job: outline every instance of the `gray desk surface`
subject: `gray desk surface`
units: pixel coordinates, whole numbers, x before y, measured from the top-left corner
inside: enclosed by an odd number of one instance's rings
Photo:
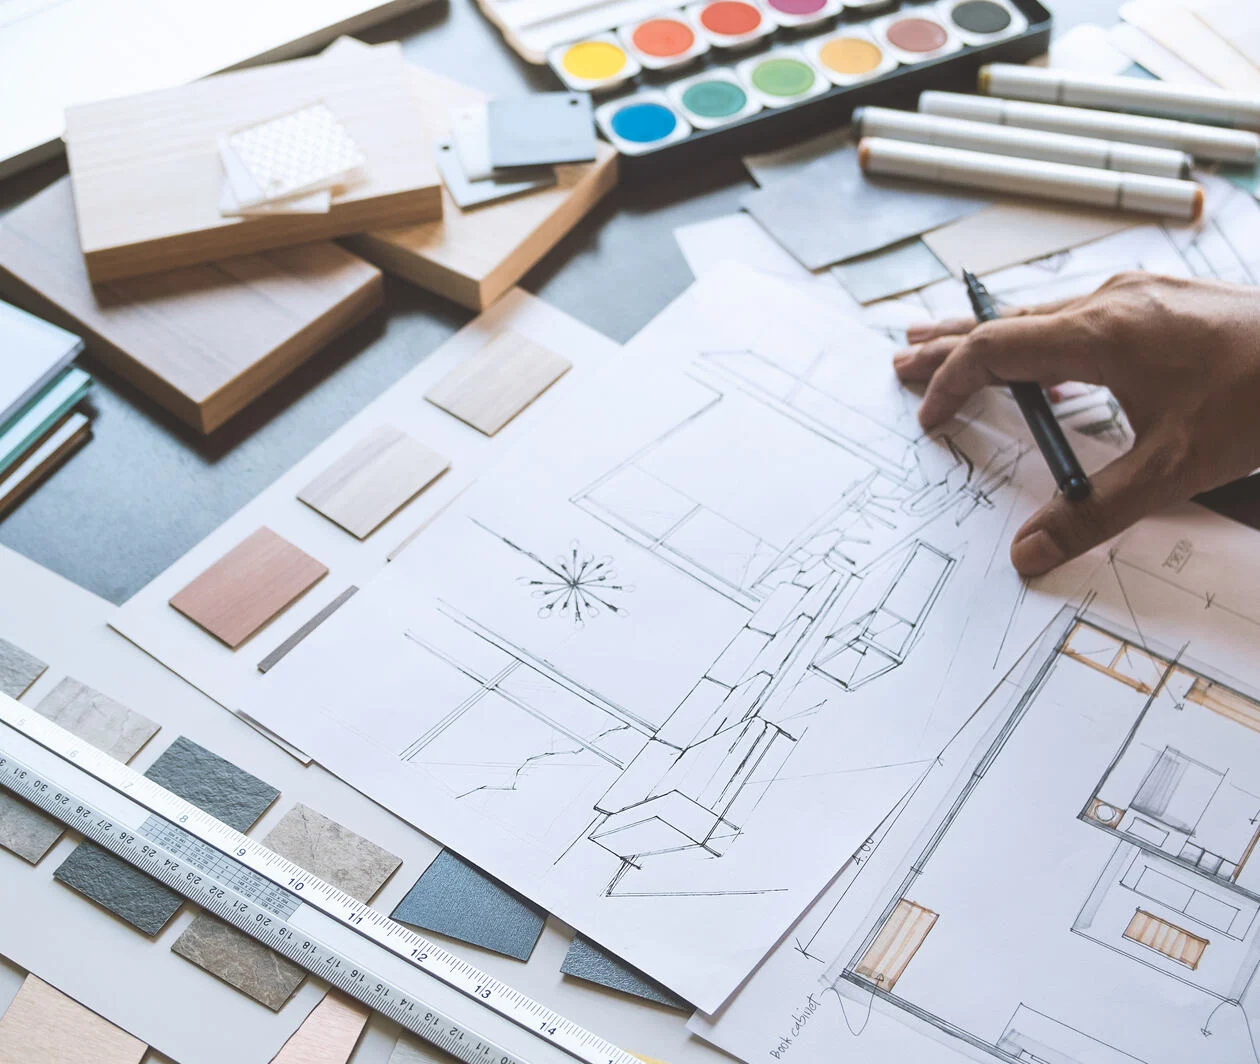
[[[94,439],[0,524],[0,541],[109,600],[122,603],[435,348],[470,317],[466,310],[389,278],[386,311],[349,332],[209,439],[197,436],[89,359],[84,364],[96,375]],[[738,159],[730,156],[659,186],[619,188],[525,278],[524,287],[620,342],[626,342],[692,280],[671,233],[676,226],[732,212],[750,183]],[[496,94],[554,87],[548,72],[520,61],[469,0],[438,0],[432,5],[363,35],[373,42],[401,38],[408,58]],[[66,172],[59,160],[0,183],[0,212],[11,208]],[[1082,20],[1108,22],[1121,0],[1050,0],[1060,31]],[[1229,505],[1256,513],[1258,492],[1233,490],[1223,496]]]

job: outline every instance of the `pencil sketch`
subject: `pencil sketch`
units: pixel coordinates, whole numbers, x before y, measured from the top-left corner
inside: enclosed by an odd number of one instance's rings
[[[569,676],[523,643],[443,602],[441,612],[494,663],[477,667],[430,636],[409,632],[411,642],[476,685],[399,752],[403,761],[441,774],[459,800],[520,827],[554,823],[543,796],[568,806],[574,794],[561,780],[605,781],[584,831],[555,856],[560,863],[585,841],[617,859],[603,889],[605,896],[709,896],[726,892],[720,886],[686,887],[695,860],[721,859],[737,842],[765,793],[774,786],[815,716],[903,665],[929,625],[931,612],[959,558],[918,536],[939,517],[957,529],[978,509],[990,510],[1023,456],[1020,444],[1006,443],[976,459],[969,455],[965,429],[931,438],[919,431],[911,410],[882,424],[830,392],[823,352],[795,376],[754,351],[702,353],[693,379],[704,397],[698,409],[570,499],[637,548],[748,611],[748,619],[676,707],[657,722]],[[771,537],[742,521],[736,497],[713,498],[694,466],[675,455],[727,455],[749,422],[746,413],[730,414],[732,396],[813,439],[813,446],[842,454],[849,480],[819,515],[816,500],[802,500],[785,536]],[[611,555],[590,553],[575,540],[554,561],[478,519],[476,528],[536,567],[519,584],[540,601],[539,619],[566,616],[580,629],[605,611],[616,621],[633,586],[621,580]],[[502,727],[504,714],[526,714],[526,728]],[[781,889],[769,868],[763,884],[739,891]],[[484,738],[497,719],[499,736]]]
[[[1234,1052],[1260,1011],[1253,989],[1260,957],[1260,862],[1251,862],[1260,832],[1260,699],[1192,661],[1185,648],[1154,648],[1137,635],[1092,620],[1087,607],[1058,625],[1030,680],[978,750],[948,802],[934,818],[880,913],[827,979],[842,997],[891,1007],[996,1060],[1154,1061],[1133,1004],[1169,997],[1161,982],[1169,979],[1202,995],[1203,1006],[1182,1009],[1182,1028],[1166,1022],[1162,1038],[1183,1055],[1166,1059],[1241,1059],[1210,1055],[1206,1038],[1221,1035],[1215,1047]],[[1075,916],[1065,919],[1058,908],[1031,904],[1045,865],[1076,869],[1067,879],[1081,883]],[[968,968],[968,1009],[938,976],[958,964],[959,935],[986,959]],[[1045,971],[1090,973],[1081,982],[1031,974],[1028,960]],[[999,826],[1019,824],[1022,846]]]

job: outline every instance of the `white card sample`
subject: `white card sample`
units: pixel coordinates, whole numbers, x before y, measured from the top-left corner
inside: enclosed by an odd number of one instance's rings
[[[248,207],[350,183],[361,174],[367,159],[344,125],[321,101],[225,135],[220,140],[220,152],[233,194],[239,206]]]
[[[388,567],[276,667],[248,713],[368,794],[706,1012],[721,1004],[899,798],[1063,600],[1063,589],[1028,593],[1005,559],[1008,534],[1055,489],[1008,396],[996,391],[977,398],[962,420],[928,436],[916,424],[917,398],[895,382],[889,341],[777,280],[733,268],[703,279],[637,337],[623,359],[576,391],[514,456],[467,492]],[[1058,580],[1074,591],[1084,574],[1070,566]],[[994,596],[983,612],[972,609],[982,587]],[[1082,441],[1082,461],[1095,469],[1100,457]]]
[[[490,160],[490,145],[488,127],[487,104],[480,104],[450,108],[450,129],[452,142],[458,155],[462,170],[469,180],[476,181],[492,178],[494,170]]]
[[[64,369],[83,348],[83,342],[79,337],[4,302],[0,302],[0,426],[4,425],[33,399]]]

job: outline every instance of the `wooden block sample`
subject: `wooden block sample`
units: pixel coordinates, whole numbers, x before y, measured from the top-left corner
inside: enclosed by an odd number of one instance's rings
[[[619,155],[609,144],[599,141],[595,162],[557,166],[555,186],[482,207],[462,211],[444,190],[442,220],[369,232],[346,239],[346,246],[383,269],[474,310],[484,310],[504,294],[578,223],[617,184]],[[434,143],[450,138],[450,108],[487,102],[488,95],[413,65],[405,64],[418,109]],[[344,37],[325,54],[330,57],[368,47]]]
[[[28,975],[0,1021],[0,1064],[139,1064],[148,1049],[145,1044],[33,975]]]
[[[466,359],[427,392],[425,398],[488,436],[492,436],[572,367],[568,360],[515,333],[506,330],[499,333],[476,354]]]
[[[236,649],[289,606],[327,574],[327,567],[263,525],[198,576],[170,600],[170,605],[231,648]]]
[[[372,1011],[357,1001],[335,990],[330,990],[273,1059],[272,1064],[346,1064],[354,1050]]]
[[[382,305],[381,272],[333,243],[320,242],[93,286],[86,274],[78,244],[70,179],[65,177],[0,219],[0,291],[15,302],[84,336],[92,354],[182,421],[202,432],[212,432],[333,339]]]
[[[399,46],[393,43],[365,53],[303,59],[219,75],[189,85],[67,108],[66,139],[81,247],[89,276],[97,282],[361,232],[387,224],[427,222],[441,217],[442,197],[432,144],[415,130],[417,115]],[[218,210],[224,177],[216,138],[319,100],[332,111],[367,157],[365,178],[334,196],[330,209],[323,213],[272,213],[244,218],[223,217]]]
[[[362,541],[449,467],[450,461],[391,425],[382,425],[360,441],[301,490],[297,497]]]

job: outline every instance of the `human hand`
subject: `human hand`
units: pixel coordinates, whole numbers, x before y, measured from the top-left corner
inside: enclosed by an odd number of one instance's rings
[[[971,318],[911,326],[906,335],[912,346],[894,356],[895,371],[902,382],[928,382],[919,418],[925,430],[948,420],[979,389],[1013,380],[1033,380],[1047,388],[1072,380],[1107,386],[1122,406],[1136,435],[1133,448],[1091,477],[1093,492],[1086,500],[1070,502],[1059,495],[1025,523],[1012,540],[1011,561],[1023,576],[1039,576],[1114,536],[1147,514],[1245,475],[1260,467],[1260,288],[1203,280],[1186,280],[1135,272],[1117,275],[1091,295],[1046,306],[1016,309],[1000,320],[978,324]]]

